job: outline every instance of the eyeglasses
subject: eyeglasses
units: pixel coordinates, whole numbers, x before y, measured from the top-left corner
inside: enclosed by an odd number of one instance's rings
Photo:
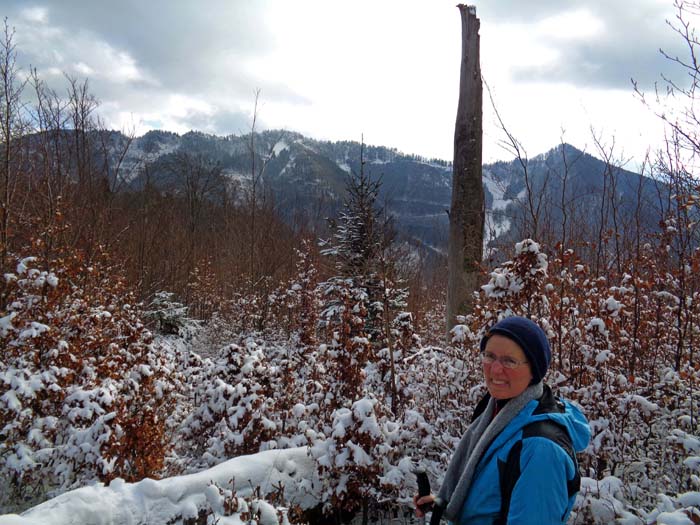
[[[481,362],[486,365],[490,365],[497,361],[505,368],[510,369],[515,369],[523,365],[528,364],[527,360],[522,361],[518,361],[508,356],[499,357],[490,352],[486,352],[481,354]]]

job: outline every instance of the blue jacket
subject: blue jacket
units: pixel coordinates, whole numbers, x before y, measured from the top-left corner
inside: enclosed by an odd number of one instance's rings
[[[565,439],[577,453],[587,448],[590,438],[590,429],[586,418],[578,408],[568,402],[555,398],[547,385],[540,399],[530,401],[510,422],[493,441],[478,464],[458,522],[459,525],[492,525],[497,522],[501,512],[501,477],[510,475],[515,481],[507,508],[507,525],[552,525],[565,523],[575,501],[575,496],[567,485],[577,478],[578,467],[562,444],[552,437],[544,437],[541,432],[534,430],[543,425],[531,425],[536,422],[551,421],[559,425],[544,425],[560,432],[567,431],[569,439]],[[512,450],[515,454],[515,465],[509,464],[508,457]],[[476,408],[484,407],[489,396]],[[516,473],[506,471],[514,466]]]

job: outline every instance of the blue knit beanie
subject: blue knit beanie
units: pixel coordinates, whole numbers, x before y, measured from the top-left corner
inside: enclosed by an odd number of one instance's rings
[[[523,350],[531,366],[533,376],[532,385],[540,382],[548,370],[551,359],[551,352],[549,343],[545,333],[536,323],[524,317],[512,316],[497,322],[486,334],[482,339],[480,345],[481,353],[485,350],[486,344],[491,335],[498,334],[507,337],[517,343]]]

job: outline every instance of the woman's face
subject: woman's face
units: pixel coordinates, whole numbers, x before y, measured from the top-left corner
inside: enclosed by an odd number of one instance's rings
[[[530,366],[524,352],[519,345],[509,338],[495,333],[487,341],[484,353],[495,356],[496,360],[488,364],[482,363],[486,385],[492,397],[496,399],[508,399],[518,396],[528,387],[533,377]],[[504,367],[498,359],[509,358],[517,362],[526,362],[512,369]]]

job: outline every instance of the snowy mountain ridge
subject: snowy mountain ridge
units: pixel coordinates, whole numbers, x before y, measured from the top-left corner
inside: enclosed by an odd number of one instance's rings
[[[181,135],[165,131],[152,131],[131,140],[119,132],[103,132],[95,143],[108,144],[105,164],[110,165],[111,186],[120,190],[138,190],[147,185],[163,191],[186,191],[187,180],[199,165],[217,175],[219,182],[213,185],[213,192],[227,192],[228,198],[240,201],[255,187],[261,196],[270,198],[279,214],[290,224],[305,224],[323,232],[327,218],[335,217],[342,205],[349,174],[359,173],[361,156],[364,161],[364,168],[372,179],[382,179],[379,201],[393,218],[399,239],[434,253],[446,251],[451,201],[452,167],[450,162],[403,153],[393,148],[360,144],[352,141],[331,142],[312,139],[292,131],[271,130],[253,134],[218,136],[193,131]],[[652,203],[660,191],[651,180],[617,166],[610,165],[568,144],[561,144],[549,151],[530,158],[496,162],[483,165],[486,225],[486,242],[512,243],[522,236],[530,206],[536,206],[557,229],[567,220],[590,223],[590,210],[605,208],[603,193],[612,191],[606,178],[616,178],[615,190],[623,216],[634,212],[634,202],[640,194],[645,203]],[[643,205],[646,216],[642,222],[652,226],[658,223],[658,213],[651,213],[651,206]],[[570,209],[562,210],[564,201]]]

